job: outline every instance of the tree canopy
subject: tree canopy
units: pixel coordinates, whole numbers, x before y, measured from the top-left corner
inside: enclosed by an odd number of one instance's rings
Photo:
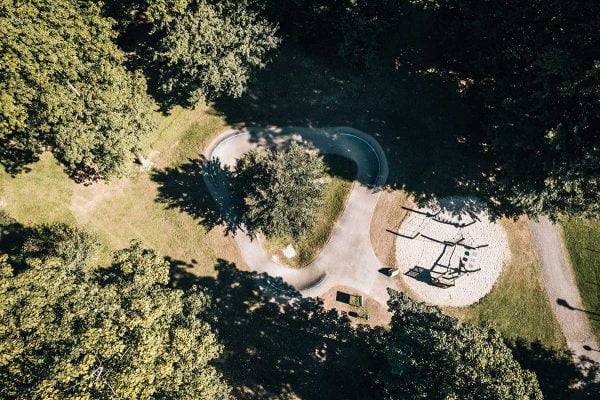
[[[438,308],[413,301],[404,294],[390,291],[391,297],[388,304],[393,313],[390,331],[385,352],[390,368],[382,373],[383,380],[393,398],[402,399],[408,398],[463,399],[521,399],[526,400],[543,398],[534,373],[521,368],[497,331],[468,324],[461,324],[456,319],[443,314]]]
[[[10,0],[0,0],[0,162],[11,172],[19,172],[28,163],[35,160],[44,149],[50,149],[72,177],[81,180],[105,179],[122,173],[140,138],[154,127],[144,78],[138,73],[129,73],[124,66],[125,57],[113,41],[115,37],[111,20],[101,16],[99,7],[95,3],[70,0],[37,0],[25,2]]]
[[[381,79],[401,98],[408,85],[434,82],[438,88],[453,87],[455,102],[463,102],[469,108],[474,124],[461,137],[468,136],[473,153],[480,149],[479,175],[486,179],[458,176],[462,187],[483,194],[500,213],[557,216],[562,213],[600,217],[600,124],[598,120],[600,100],[600,3],[593,0],[577,2],[550,0],[521,1],[433,0],[337,0],[324,3],[314,0],[292,0],[285,3],[270,1],[268,7],[269,17],[280,23],[282,32],[311,51],[343,63],[357,66],[360,72],[369,74],[369,80]],[[402,102],[392,103],[388,106],[402,108]]]
[[[250,151],[237,161],[234,175],[236,191],[245,201],[244,222],[250,232],[262,232],[268,237],[286,237],[299,238],[311,229],[315,222],[315,215],[318,208],[322,203],[322,196],[324,188],[325,165],[321,156],[305,147],[294,142],[285,150]]]
[[[0,397],[19,399],[106,399],[129,398],[191,399],[229,399],[230,390],[210,362],[220,354],[221,348],[207,321],[212,316],[207,310],[209,301],[205,293],[195,288],[185,292],[168,287],[169,264],[154,251],[145,249],[138,243],[116,253],[111,268],[95,268],[93,264],[93,238],[77,229],[61,226],[46,226],[24,234],[24,245],[17,255],[1,255],[0,294],[3,300],[0,305]],[[48,241],[53,239],[52,248],[48,250]]]
[[[193,106],[200,101],[213,100],[222,95],[237,97],[243,93],[253,70],[265,66],[268,52],[277,47],[279,40],[276,35],[276,27],[261,16],[261,3],[257,1],[162,0],[154,2],[147,1],[109,4],[109,12],[122,22],[123,42],[137,53],[138,60],[148,76],[151,90],[161,104],[167,108],[176,104]]]
[[[386,399],[424,398],[449,399],[541,399],[536,376],[519,365],[497,331],[461,323],[434,307],[413,301],[403,294],[392,292],[389,306],[393,314],[390,330],[364,327],[351,328],[348,318],[324,307],[321,300],[303,298],[279,279],[240,270],[222,260],[217,266],[218,278],[200,289],[184,270],[172,275],[166,259],[136,242],[115,253],[111,265],[98,264],[98,242],[92,234],[66,225],[48,225],[26,228],[0,212],[0,360],[0,397],[10,399],[106,399],[129,398],[169,399],[230,399],[231,390],[219,371],[223,371],[243,398],[257,394],[295,393],[318,399],[326,392],[330,397],[365,398],[365,392]],[[316,390],[313,381],[294,371],[309,365],[308,375],[325,386]],[[226,343],[226,356],[221,357],[222,348],[215,334]],[[260,366],[259,370],[247,373],[252,366]]]
[[[478,113],[497,164],[497,171],[493,177],[503,198],[519,209],[533,215],[544,213],[555,215],[562,213],[600,216],[600,34],[600,2],[589,0],[578,2],[576,7],[565,1],[525,1],[513,0],[505,2],[463,0],[453,0],[443,6],[440,21],[447,29],[442,40],[445,64],[467,84],[464,93],[466,100]]]

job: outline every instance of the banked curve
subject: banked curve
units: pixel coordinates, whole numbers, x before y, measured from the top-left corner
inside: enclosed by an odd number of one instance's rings
[[[372,136],[349,127],[341,127],[317,129],[311,128],[288,127],[284,128],[255,128],[231,129],[223,132],[210,142],[204,153],[206,160],[217,160],[222,165],[230,166],[245,153],[253,149],[287,146],[291,141],[303,142],[325,154],[337,154],[351,159],[357,164],[357,177],[343,212],[335,226],[327,243],[311,263],[302,269],[294,269],[275,262],[267,254],[258,241],[241,232],[236,232],[234,237],[244,259],[252,270],[281,278],[306,296],[317,296],[338,285],[349,286],[366,293],[382,304],[387,301],[387,286],[393,286],[392,282],[377,272],[382,266],[375,255],[371,245],[369,232],[371,220],[379,195],[379,190],[386,182],[389,170],[386,156],[381,146]],[[227,207],[231,194],[217,174],[204,175],[207,187],[221,207]]]

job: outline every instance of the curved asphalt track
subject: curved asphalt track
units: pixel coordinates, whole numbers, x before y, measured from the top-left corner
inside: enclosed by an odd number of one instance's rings
[[[217,160],[222,165],[230,166],[245,153],[253,149],[284,146],[291,141],[300,141],[319,150],[323,154],[337,154],[351,159],[357,163],[357,176],[343,213],[332,231],[329,241],[312,263],[301,269],[293,269],[273,261],[264,250],[257,239],[242,232],[235,232],[235,239],[246,262],[251,269],[281,278],[296,289],[304,296],[312,297],[321,295],[331,288],[337,286],[347,286],[357,289],[385,306],[388,299],[387,287],[396,287],[393,280],[377,271],[383,267],[375,255],[370,242],[370,223],[379,195],[378,191],[388,178],[388,164],[384,151],[373,137],[351,128],[339,128],[317,129],[292,127],[283,129],[263,129],[253,128],[225,131],[210,143],[204,154],[207,160]],[[209,189],[221,207],[227,208],[231,201],[231,194],[217,172],[204,177]]]

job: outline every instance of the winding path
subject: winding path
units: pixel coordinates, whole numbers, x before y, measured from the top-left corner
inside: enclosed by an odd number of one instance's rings
[[[273,261],[264,250],[258,240],[238,231],[234,238],[246,262],[253,270],[281,278],[305,296],[312,297],[321,295],[331,288],[337,286],[349,286],[365,293],[379,303],[385,305],[388,299],[387,287],[395,287],[395,281],[378,272],[383,266],[376,257],[371,245],[369,230],[372,216],[379,197],[378,189],[386,182],[388,171],[387,160],[383,149],[371,136],[351,128],[314,129],[304,128],[265,129],[252,128],[240,130],[230,130],[221,134],[210,143],[204,154],[207,160],[217,160],[222,165],[230,166],[245,153],[253,149],[284,146],[291,141],[301,141],[317,149],[323,154],[342,155],[356,162],[358,169],[357,176],[343,213],[333,230],[329,240],[314,261],[303,269],[293,269]],[[229,207],[231,194],[217,172],[204,177],[208,188],[222,207]]]
[[[204,154],[205,158],[229,167],[245,153],[253,149],[285,146],[291,141],[303,142],[317,149],[324,154],[335,154],[347,157],[356,162],[358,169],[357,179],[353,186],[343,213],[333,230],[328,242],[313,262],[304,268],[295,269],[279,264],[271,259],[256,238],[252,238],[243,232],[234,232],[236,242],[247,264],[255,271],[281,278],[305,296],[312,297],[321,295],[336,286],[347,286],[361,291],[385,306],[388,299],[387,287],[396,288],[395,281],[378,272],[383,266],[375,255],[370,242],[370,224],[379,196],[378,190],[385,183],[388,173],[388,164],[384,151],[374,138],[364,133],[347,127],[323,129],[299,128],[290,127],[283,129],[270,129],[248,128],[223,132],[209,144]],[[543,217],[538,223],[529,221],[532,237],[541,265],[542,276],[551,305],[574,356],[600,362],[600,347],[596,341],[584,314],[579,294],[569,265],[566,261],[557,227]],[[232,198],[224,177],[216,171],[204,176],[208,189],[229,218],[237,218],[231,210]],[[583,345],[592,347],[591,351],[585,349]]]
[[[539,222],[528,221],[537,255],[540,261],[542,277],[548,298],[554,313],[565,336],[569,348],[577,359],[582,357],[590,359],[600,364],[600,348],[592,332],[583,307],[579,292],[570,266],[566,259],[558,227],[545,217],[541,217]],[[590,346],[592,350],[586,350],[583,346]]]

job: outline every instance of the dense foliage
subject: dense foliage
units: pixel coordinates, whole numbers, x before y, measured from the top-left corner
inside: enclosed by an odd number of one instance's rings
[[[339,0],[328,2],[313,0],[293,0],[285,3],[270,1],[269,16],[281,24],[281,31],[306,48],[334,60],[357,66],[360,72],[370,74],[369,80],[382,79],[390,82],[389,90],[401,92],[406,89],[394,87],[392,75],[401,80],[437,79],[439,88],[451,84],[470,108],[478,127],[464,133],[472,139],[472,149],[481,148],[482,156],[491,166],[479,171],[485,179],[470,181],[461,176],[463,188],[483,193],[502,213],[535,215],[565,213],[598,217],[600,213],[600,67],[600,3],[593,0],[575,2],[552,0],[521,1],[433,0]]]
[[[207,322],[208,297],[196,288],[185,291],[168,288],[169,264],[161,257],[136,243],[116,253],[111,268],[95,268],[93,263],[95,242],[89,234],[64,226],[46,226],[21,233],[23,246],[16,252],[1,255],[0,296],[0,397],[7,399],[106,399],[129,398],[191,399],[229,399],[229,389],[219,374],[209,363],[220,354],[221,349]],[[3,226],[3,241],[12,228]],[[12,236],[16,235],[13,223]]]
[[[110,20],[100,16],[100,8],[92,2],[69,0],[36,0],[24,2],[11,0],[1,0],[0,6],[0,161],[10,172],[18,172],[28,163],[35,160],[44,149],[50,149],[73,178],[84,180],[112,177],[122,172],[140,138],[153,128],[145,81],[141,74],[128,72],[124,67],[124,56],[113,41],[115,36]]]
[[[550,213],[555,215],[560,213],[600,215],[600,2],[587,0],[575,3],[555,0],[520,1],[512,0],[503,2],[468,0],[453,0],[444,5],[441,19],[446,27],[443,42],[445,64],[465,82],[465,99],[479,114],[498,168],[493,178],[502,197],[518,208],[531,214]]]
[[[247,152],[237,163],[235,170],[235,183],[237,192],[245,201],[244,221],[250,233],[261,232],[270,237],[301,237],[314,226],[316,210],[322,203],[322,196],[324,188],[325,165],[321,156],[305,147],[294,142],[288,149],[280,151],[272,150]]]
[[[483,400],[520,399],[525,400],[542,398],[535,375],[531,372],[524,370],[514,359],[510,350],[496,331],[468,324],[461,324],[455,319],[444,314],[437,308],[413,301],[404,294],[391,291],[389,306],[393,313],[390,335],[385,353],[389,364],[389,370],[383,373],[382,377],[392,397],[399,399],[472,399]]]
[[[365,398],[369,392],[378,398],[495,399],[541,399],[535,375],[522,369],[497,332],[488,329],[460,323],[433,307],[419,303],[393,291],[389,304],[393,317],[390,331],[377,328],[351,328],[348,319],[324,308],[321,301],[309,299],[288,300],[296,296],[275,279],[237,270],[233,265],[218,265],[218,278],[206,289],[200,289],[190,281],[184,291],[169,285],[169,264],[154,251],[145,249],[138,243],[115,253],[111,266],[97,266],[98,242],[90,233],[64,225],[50,225],[26,228],[0,212],[0,360],[0,397],[8,399],[105,399],[128,398],[175,399],[230,399],[230,389],[211,362],[222,353],[211,325],[227,344],[227,354],[217,366],[237,385],[256,388],[275,395],[281,390],[303,393],[309,398],[320,398],[322,394],[344,393],[344,398]],[[311,380],[306,380],[306,374],[288,373],[309,365]],[[264,287],[282,289],[276,296]],[[313,379],[323,383],[323,388],[315,389]],[[209,296],[215,299],[214,307],[210,307]]]
[[[137,54],[150,82],[151,88],[162,105],[168,107],[176,104],[193,105],[200,101],[211,100],[223,95],[237,97],[244,91],[253,70],[264,66],[268,52],[279,45],[275,26],[266,21],[260,14],[259,2],[248,0],[240,1],[180,0],[159,0],[161,1],[117,2],[108,9],[121,22],[124,38]]]

